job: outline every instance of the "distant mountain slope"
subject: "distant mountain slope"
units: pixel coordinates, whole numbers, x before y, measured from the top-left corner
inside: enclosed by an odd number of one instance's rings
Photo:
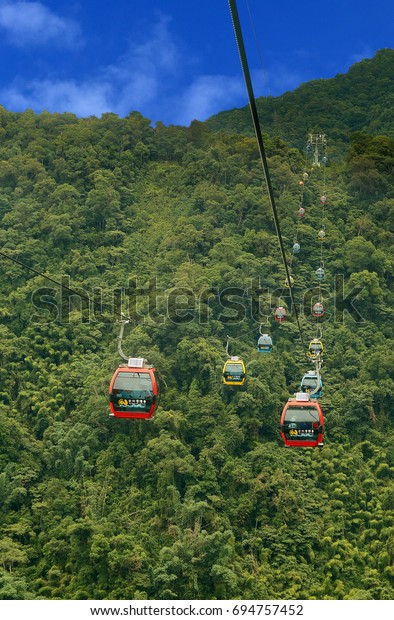
[[[291,92],[287,92],[278,97],[261,97],[257,101],[261,124],[264,131],[270,134],[280,135],[294,146],[302,147],[305,143],[305,137],[310,130],[322,130],[330,134],[330,145],[347,142],[350,134],[356,131],[363,131],[375,134],[394,135],[394,126],[392,120],[394,116],[394,49],[382,49],[371,59],[364,60],[353,65],[346,74],[338,74],[335,78],[315,80],[304,84]],[[243,108],[222,112],[208,119],[206,123],[211,130],[222,130],[251,135],[253,131],[248,105]]]

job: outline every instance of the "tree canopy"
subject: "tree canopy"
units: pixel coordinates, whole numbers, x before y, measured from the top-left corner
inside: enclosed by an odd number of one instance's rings
[[[326,193],[324,259],[325,349],[323,410],[327,419],[324,449],[283,449],[278,426],[281,410],[308,368],[292,313],[283,326],[273,322],[273,304],[283,291],[284,273],[255,141],[243,133],[243,111],[230,111],[207,123],[193,122],[190,127],[155,126],[135,111],[122,120],[113,114],[80,119],[71,114],[12,113],[0,107],[1,350],[0,419],[0,599],[392,599],[394,592],[393,302],[394,140],[386,106],[393,98],[390,66],[394,52],[385,49],[373,59],[353,66],[348,74],[323,83],[311,83],[274,101],[259,102],[278,113],[276,128],[263,126],[284,241],[292,267],[303,332],[312,339],[316,332],[310,309],[319,259],[320,197],[324,179]],[[152,422],[110,419],[107,386],[119,361],[115,347],[121,309],[133,317],[122,350],[148,359],[160,372],[163,387],[160,405]],[[328,135],[328,165],[314,170],[304,190],[305,219],[299,223],[300,255],[291,256],[299,199],[299,181],[306,169],[303,141],[318,122]],[[227,334],[234,352],[245,359],[249,373],[244,388],[226,388],[221,381]],[[256,345],[261,322],[274,338],[273,354],[259,355]],[[311,114],[323,92],[325,108]]]

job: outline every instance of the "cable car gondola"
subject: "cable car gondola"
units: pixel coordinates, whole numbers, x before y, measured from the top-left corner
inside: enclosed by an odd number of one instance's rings
[[[263,353],[271,353],[273,348],[273,344],[272,339],[268,334],[261,334],[261,335],[258,340],[257,347],[258,345],[258,352]]]
[[[325,272],[323,268],[321,267],[319,267],[316,271],[315,273],[316,279],[320,281],[324,279],[325,277]]]
[[[125,355],[122,349],[122,342],[125,325],[129,323],[131,319],[122,315],[120,333],[118,337],[118,352],[120,356],[126,363],[119,366],[115,371],[110,383],[109,391],[110,409],[110,415],[117,418],[146,419],[152,418],[158,405],[159,391],[158,378],[154,367],[146,364],[146,360],[140,357],[129,357]]]
[[[289,281],[287,277],[283,283],[283,287],[286,288],[290,288],[289,283]],[[290,283],[291,287],[294,287],[295,281],[294,277],[290,275]]]
[[[245,381],[246,377],[246,368],[244,362],[238,357],[234,356],[229,358],[225,363],[222,371],[223,383],[226,385],[232,385],[236,386],[243,385]]]
[[[324,348],[321,340],[317,338],[315,338],[310,342],[309,346],[308,351],[309,356],[314,360],[318,358],[322,358],[324,350]]]
[[[312,316],[318,318],[323,316],[324,314],[324,307],[322,303],[321,302],[317,302],[313,305],[312,310]]]
[[[281,416],[280,427],[282,438],[285,446],[300,447],[323,447],[323,436],[324,422],[323,413],[320,405],[317,401],[312,402],[307,393],[297,393],[295,397],[289,399],[284,408]]]
[[[159,394],[157,374],[153,367],[145,367],[143,358],[130,358],[128,365],[123,364],[117,368],[112,378],[109,389],[110,407],[111,415],[117,418],[146,419],[152,418],[157,407]]]
[[[301,247],[299,243],[297,242],[295,242],[292,248],[292,250],[293,254],[297,254],[300,253]]]
[[[274,316],[275,321],[280,322],[282,322],[286,320],[286,310],[284,307],[280,306],[275,309]]]
[[[321,398],[322,396],[323,383],[321,379],[319,379],[316,372],[312,370],[313,371],[308,371],[308,373],[304,375],[301,381],[301,387],[300,385],[301,392],[309,393],[310,398]]]

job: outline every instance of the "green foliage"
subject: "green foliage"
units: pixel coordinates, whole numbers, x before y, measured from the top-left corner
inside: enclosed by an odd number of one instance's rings
[[[305,220],[297,225],[302,254],[292,257],[296,301],[306,303],[299,316],[305,336],[313,338],[317,329],[308,309],[316,289],[313,274],[321,259],[316,234],[321,225],[321,209],[316,199],[326,189],[324,266],[328,275],[322,289],[326,311],[323,332],[326,354],[323,370],[326,447],[321,451],[283,449],[278,428],[280,411],[307,368],[293,316],[283,325],[272,324],[272,311],[278,297],[291,310],[283,291],[284,273],[255,143],[247,111],[226,112],[207,123],[192,122],[190,128],[155,126],[135,111],[122,120],[112,113],[80,120],[71,114],[10,113],[0,107],[0,234],[4,253],[58,281],[96,300],[89,310],[86,300],[1,257],[0,446],[0,599],[391,599],[393,595],[394,455],[393,440],[394,342],[392,285],[394,216],[393,142],[389,108],[393,100],[391,80],[392,50],[383,50],[372,60],[354,65],[346,76],[305,85],[293,93],[259,102],[270,136],[265,139],[285,244],[290,251],[296,226],[300,176],[305,171],[304,140],[311,125],[324,127],[334,154],[327,167],[314,170],[304,188]],[[122,350],[148,359],[159,371],[163,390],[160,405],[152,422],[121,420],[108,417],[108,384],[118,361],[116,346],[120,302],[134,320],[126,329]],[[231,352],[247,361],[247,380],[243,388],[226,388],[220,380],[228,334]],[[272,334],[275,352],[268,356],[256,352],[260,324]],[[271,120],[280,126],[286,141],[273,135]]]
[[[383,49],[376,52],[374,58],[363,60],[353,65],[346,74],[341,74],[331,79],[320,79],[303,84],[292,92],[287,92],[279,97],[258,98],[257,103],[260,118],[264,120],[264,129],[271,137],[279,132],[292,144],[303,149],[308,131],[323,131],[330,136],[330,149],[331,157],[341,159],[344,147],[348,143],[350,135],[355,132],[364,132],[381,136],[378,141],[385,144],[394,138],[392,119],[394,101],[393,88],[394,49]],[[245,108],[222,112],[208,119],[207,124],[210,129],[252,135],[253,131],[249,109]]]

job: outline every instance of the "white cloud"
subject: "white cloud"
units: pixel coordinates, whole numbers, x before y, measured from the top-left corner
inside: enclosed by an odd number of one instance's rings
[[[233,107],[238,103],[243,96],[244,100],[240,105],[246,105],[247,102],[245,88],[242,77],[237,78],[233,78],[222,75],[205,75],[197,77],[181,96],[179,102],[179,110],[176,122],[180,124],[187,124],[194,119],[201,120],[205,120],[210,116],[229,107]]]
[[[236,77],[227,77],[223,75],[199,75],[189,77],[190,69],[186,55],[182,53],[172,38],[168,27],[169,19],[162,15],[142,42],[131,44],[128,53],[122,56],[116,64],[108,65],[85,79],[72,78],[67,80],[40,78],[25,82],[20,77],[7,87],[0,89],[0,101],[6,108],[19,111],[30,108],[36,111],[63,112],[68,111],[82,117],[110,112],[124,116],[135,109],[154,122],[160,120],[166,123],[187,125],[194,119],[203,120],[223,109],[247,104],[245,88],[242,76]]]
[[[120,58],[117,65],[108,65],[86,79],[71,78],[66,80],[48,79],[36,79],[24,82],[21,77],[16,78],[13,84],[0,90],[0,101],[8,108],[16,110],[31,108],[38,112],[44,109],[53,112],[69,111],[81,116],[99,115],[111,111],[123,116],[133,110],[143,110],[156,100],[160,105],[160,94],[174,78],[179,59],[177,50],[168,33],[168,19],[163,17],[154,27],[145,43],[131,45],[127,54]],[[47,32],[48,40],[63,23],[55,19],[47,21],[52,26],[51,35]],[[39,19],[30,34],[37,33],[45,21]],[[5,5],[0,5],[0,25],[6,23],[3,11]],[[22,20],[19,26],[14,25],[14,33],[22,29]]]
[[[169,19],[162,16],[154,26],[145,43],[131,45],[128,53],[119,59],[118,64],[109,66],[103,70],[100,79],[106,82],[114,92],[116,111],[119,115],[126,114],[132,109],[137,109],[160,99],[161,95],[175,82],[177,70],[181,70],[181,59],[177,48],[171,38],[168,28]]]
[[[79,84],[72,80],[57,81],[43,80],[37,80],[24,85],[15,85],[0,92],[0,100],[5,101],[7,108],[18,110],[33,109],[38,112],[44,110],[61,113],[66,111],[74,113],[78,116],[85,117],[92,115],[100,115],[104,112],[111,111],[110,103],[111,93],[108,85],[98,82],[87,82]]]
[[[40,2],[12,2],[6,0],[0,3],[0,28],[4,30],[13,44],[19,47],[36,45],[37,46],[50,43],[63,47],[72,47],[79,46],[81,42],[80,28],[77,22],[66,18],[59,17]]]
[[[313,79],[311,75],[307,75],[305,70],[304,76],[300,71],[296,71],[282,63],[277,63],[271,67],[267,74],[265,90],[268,90],[270,95],[277,96],[287,91],[292,90],[304,82]]]
[[[29,108],[39,111],[44,109],[53,112],[71,111],[79,116],[99,115],[111,111],[123,116],[133,110],[139,110],[146,115],[148,110],[156,111],[157,117],[151,120],[157,121],[161,118],[160,111],[165,105],[165,92],[171,98],[171,91],[180,63],[180,55],[169,34],[167,17],[161,17],[144,42],[131,45],[128,53],[121,57],[116,65],[109,65],[98,71],[87,79],[52,80],[48,79],[36,79],[25,83],[21,78],[16,79],[13,84],[0,90],[0,101],[8,108],[18,110]]]

